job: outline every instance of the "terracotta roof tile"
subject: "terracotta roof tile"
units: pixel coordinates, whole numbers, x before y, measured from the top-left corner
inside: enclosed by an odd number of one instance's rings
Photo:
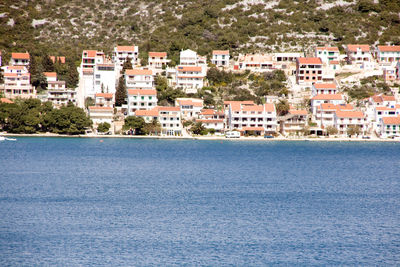
[[[28,59],[29,61],[30,57],[29,53],[15,53],[13,52],[11,56],[14,59]]]
[[[129,89],[128,91],[128,95],[153,95],[151,96],[157,95],[157,91],[154,89]]]
[[[378,50],[382,52],[400,52],[400,46],[378,46]]]
[[[383,117],[382,119],[384,124],[388,125],[391,124],[400,125],[400,116],[396,116],[398,117]]]
[[[165,52],[149,52],[149,57],[167,57],[167,53]]]
[[[311,99],[314,100],[343,100],[343,96],[340,94],[319,94],[315,96]]]
[[[305,58],[300,57],[299,59],[298,57],[299,64],[317,64],[322,65],[322,62],[320,58],[313,57]]]
[[[125,74],[130,75],[153,75],[153,74],[152,70],[135,69],[127,69],[125,72]]]

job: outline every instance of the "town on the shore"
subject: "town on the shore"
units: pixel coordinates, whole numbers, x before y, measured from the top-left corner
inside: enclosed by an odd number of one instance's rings
[[[312,48],[311,52],[289,52],[246,54],[231,55],[229,50],[214,50],[211,54],[202,56],[189,49],[180,51],[180,61],[172,66],[166,52],[149,52],[146,64],[140,63],[138,46],[116,46],[110,56],[101,51],[83,50],[80,66],[76,68],[80,78],[76,88],[67,88],[65,81],[58,79],[56,72],[44,72],[47,82],[47,89],[39,93],[31,83],[31,76],[29,72],[30,56],[29,52],[18,52],[10,51],[11,57],[8,65],[0,63],[3,74],[4,83],[0,85],[1,102],[10,104],[20,99],[35,98],[45,102],[51,102],[54,108],[59,108],[70,103],[85,110],[92,122],[92,127],[85,132],[95,134],[139,134],[139,129],[123,127],[130,120],[139,118],[147,124],[156,125],[146,134],[166,136],[183,136],[204,135],[221,136],[234,132],[241,136],[285,137],[314,136],[327,136],[369,138],[400,138],[400,110],[399,95],[400,73],[400,45],[377,46],[360,44],[348,45],[341,49],[330,46],[321,46]],[[258,75],[280,71],[286,77],[283,82],[288,90],[288,94],[276,95],[264,95],[260,104],[251,99],[231,100],[219,99],[219,104],[212,104],[197,95],[198,91],[209,88],[208,73],[213,68],[225,73],[239,74],[244,73]],[[374,77],[385,84],[386,91],[373,94],[358,100],[351,98],[345,89],[356,86],[369,77]],[[174,98],[174,105],[168,105],[158,100],[157,81],[160,77],[164,78],[168,86],[184,93],[185,97]],[[51,60],[65,65],[65,56],[50,56]],[[118,103],[118,87],[123,87],[125,91],[122,102]]]

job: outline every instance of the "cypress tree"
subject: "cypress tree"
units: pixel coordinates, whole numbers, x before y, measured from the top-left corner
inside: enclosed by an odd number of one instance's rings
[[[67,74],[65,78],[67,87],[70,88],[75,88],[78,86],[79,78],[79,74],[77,70],[77,68],[74,63],[72,59],[67,58],[66,62],[67,66]]]
[[[119,78],[118,88],[117,86],[115,97],[115,102],[116,106],[122,106],[122,104],[125,104],[125,100],[127,97],[127,92],[125,83],[125,79],[124,75],[120,75],[122,76]]]
[[[42,58],[42,65],[45,72],[53,72],[55,71],[55,67],[53,62],[47,54],[44,54]]]

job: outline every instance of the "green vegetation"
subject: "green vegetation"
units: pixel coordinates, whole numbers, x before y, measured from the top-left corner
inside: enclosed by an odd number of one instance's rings
[[[360,80],[360,86],[355,85],[351,88],[344,88],[344,91],[348,94],[352,101],[353,100],[360,100],[371,96],[375,94],[382,93],[389,95],[391,95],[392,94],[389,86],[383,81],[382,77],[378,76],[371,76]]]
[[[24,133],[28,134],[44,132],[48,132],[73,135],[80,134],[84,134],[86,128],[91,127],[92,123],[83,110],[75,106],[71,103],[58,109],[53,109],[51,102],[42,103],[37,99],[28,99],[26,100],[16,100],[14,104],[0,103],[0,126],[2,130],[12,133]]]
[[[160,124],[156,119],[149,123],[146,123],[144,119],[141,117],[131,116],[129,116],[125,118],[125,123],[123,127],[124,130],[130,132],[130,134],[137,135],[149,135],[147,134],[155,135],[159,135],[161,132],[161,126]]]
[[[101,123],[100,123],[97,128],[98,133],[99,132],[104,133],[108,132],[111,126],[109,123],[105,122]]]
[[[116,43],[123,45],[135,43],[140,46],[140,58],[145,61],[148,51],[166,51],[171,59],[171,65],[177,64],[180,49],[191,48],[204,55],[210,53],[212,49],[229,49],[236,54],[240,52],[269,51],[289,48],[301,50],[309,44],[329,42],[338,46],[349,43],[385,43],[400,44],[400,2],[396,0],[380,0],[378,4],[370,0],[344,1],[343,6],[336,5],[334,0],[320,1],[309,0],[303,1],[281,0],[276,4],[251,4],[238,0],[203,0],[197,1],[147,0],[121,1],[58,0],[54,1],[41,0],[29,1],[19,1],[5,0],[0,7],[0,13],[4,14],[0,19],[0,51],[28,51],[37,50],[52,55],[70,56],[76,64],[83,49],[101,49],[109,54]],[[320,8],[331,3],[330,7]]]
[[[329,135],[336,135],[338,132],[337,128],[333,126],[328,126],[326,129],[326,133]]]

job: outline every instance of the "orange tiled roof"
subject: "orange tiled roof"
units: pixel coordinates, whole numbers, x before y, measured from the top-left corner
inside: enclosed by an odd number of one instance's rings
[[[378,50],[382,52],[400,52],[400,46],[378,46]]]
[[[177,70],[181,72],[185,71],[196,72],[201,72],[202,70],[203,69],[199,66],[178,66],[178,69]]]
[[[384,124],[389,125],[387,124],[391,124],[400,125],[400,116],[396,116],[398,117],[383,117],[382,119]]]
[[[135,50],[134,44],[133,46],[117,46],[117,49],[115,49],[119,52],[131,52]]]
[[[153,74],[152,70],[135,69],[127,69],[125,72],[125,74],[130,75],[151,75]]]
[[[149,57],[167,57],[167,53],[165,52],[149,52]]]
[[[156,117],[160,114],[158,114],[158,109],[156,108],[154,108],[150,110],[136,110],[135,113],[136,116],[149,116]]]
[[[343,100],[343,96],[340,94],[319,94],[315,96],[311,99],[314,100]]]
[[[95,94],[95,97],[100,97],[109,98],[113,98],[113,94],[111,93],[99,93]]]
[[[0,98],[0,102],[3,103],[13,104],[14,102],[6,98]]]
[[[309,114],[307,112],[307,110],[297,110],[291,109],[293,110],[289,110],[289,114],[294,115],[305,115]]]
[[[369,52],[370,50],[370,49],[369,45],[354,45],[351,44],[347,45],[347,50],[351,52],[355,52],[358,50],[356,49],[361,49],[362,52]]]
[[[84,50],[83,53],[87,53],[87,57],[93,58],[96,57],[97,51],[95,50]]]
[[[340,111],[336,111],[336,116],[340,118],[364,118],[364,113],[361,111],[346,111],[338,110]]]
[[[157,95],[157,91],[154,89],[129,89],[128,91],[128,95]]]
[[[229,55],[229,50],[213,50],[212,53],[214,55]]]
[[[15,53],[13,52],[11,56],[14,59],[30,59],[30,57],[29,53]]]
[[[180,107],[175,107],[163,106],[159,106],[157,107],[159,111],[180,111]]]
[[[203,115],[214,115],[214,112],[216,112],[212,109],[202,109],[200,114]]]
[[[57,73],[55,72],[44,72],[44,75],[47,77],[57,77]]]
[[[89,110],[107,110],[109,111],[114,109],[112,107],[96,106],[89,106]]]
[[[298,60],[300,64],[322,64],[322,62],[320,58],[313,57],[305,58],[300,57],[299,59],[298,57]]]
[[[239,131],[264,131],[264,128],[262,127],[244,127]]]
[[[333,51],[339,52],[339,51],[338,47],[317,47],[316,50],[320,50]]]
[[[180,100],[178,101],[179,105],[183,106],[184,105],[191,105],[195,107],[201,107],[204,105],[200,102],[189,100]]]
[[[382,96],[383,101],[396,101],[395,98],[395,96],[391,96],[383,95]]]
[[[314,83],[313,86],[317,89],[336,89],[336,85],[333,83]]]
[[[26,68],[25,66],[8,66],[5,68],[12,70],[22,70]]]

